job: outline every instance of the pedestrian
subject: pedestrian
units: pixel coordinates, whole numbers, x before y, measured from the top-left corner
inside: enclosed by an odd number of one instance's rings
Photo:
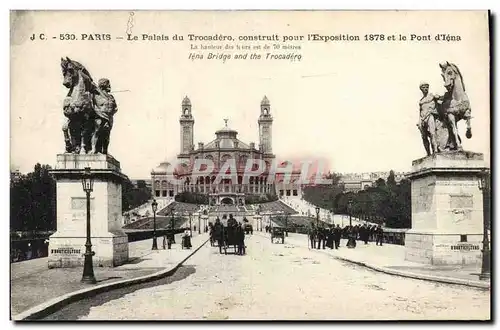
[[[244,225],[237,225],[236,228],[236,234],[238,245],[238,255],[242,255],[246,254],[245,245],[245,241],[244,243],[245,237],[245,232],[243,226]]]
[[[336,249],[338,249],[340,245],[341,235],[342,237],[342,230],[339,225],[340,224],[337,224],[334,230],[335,248]]]
[[[376,232],[376,245],[379,245],[380,242],[380,246],[382,246],[383,240],[383,229],[381,225],[379,224],[377,229]]]
[[[369,227],[369,240],[371,241],[375,241],[375,233],[376,227],[373,225]]]
[[[188,229],[186,229],[183,235],[182,242],[182,246],[183,248],[190,249],[192,247],[191,242],[190,230]]]
[[[369,229],[368,229],[366,224],[364,224],[362,228],[363,238],[364,243],[365,245],[368,244],[369,234]]]
[[[315,248],[315,244],[316,232],[314,225],[312,225],[309,230],[309,232],[308,234],[312,250],[313,249]]]
[[[317,234],[318,242],[317,249],[321,249],[321,246],[324,250],[325,248],[325,238],[326,240],[325,233],[326,235],[324,227],[319,227],[318,230],[318,236]]]
[[[348,235],[348,239],[347,246],[349,248],[354,248],[356,247],[356,243],[357,233],[354,228],[355,227],[350,227]]]
[[[326,246],[333,250],[334,247],[334,228],[330,225],[327,232]]]

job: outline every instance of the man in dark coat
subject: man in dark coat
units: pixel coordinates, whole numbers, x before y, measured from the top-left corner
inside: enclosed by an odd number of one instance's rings
[[[336,249],[338,249],[340,245],[340,242],[342,234],[342,230],[339,225],[340,224],[337,224],[334,230],[335,250]]]
[[[335,248],[334,247],[334,236],[333,227],[334,226],[330,225],[327,231],[326,244],[327,247],[331,249]]]
[[[215,241],[217,241],[219,248],[220,252],[222,252],[222,246],[224,245],[224,241],[223,237],[224,229],[222,223],[221,223],[219,218],[217,216],[215,223],[213,227],[213,233]]]
[[[369,230],[366,224],[364,224],[362,228],[362,236],[363,236],[362,238],[364,242],[365,245],[368,244],[369,234]]]
[[[376,245],[379,245],[380,242],[380,246],[382,246],[383,238],[383,229],[381,225],[379,224],[377,229],[376,232]]]
[[[327,236],[327,229],[325,227],[321,227],[320,230],[320,244],[322,245],[322,249],[325,249],[326,242]]]
[[[238,255],[243,255],[246,253],[244,239],[245,241],[245,232],[243,226],[244,225],[240,225],[236,224],[236,228],[235,228],[238,245]]]

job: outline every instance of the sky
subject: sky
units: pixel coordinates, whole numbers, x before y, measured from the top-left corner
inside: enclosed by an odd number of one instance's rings
[[[410,171],[412,160],[426,156],[416,124],[419,116],[418,103],[421,96],[418,86],[422,80],[428,81],[432,93],[442,94],[444,90],[438,63],[444,61],[455,63],[462,73],[472,108],[472,139],[466,140],[464,122],[459,123],[464,149],[483,153],[488,160],[490,149],[489,64],[487,16],[485,12],[213,12],[135,12],[131,28],[129,12],[25,12],[12,17],[11,42],[11,167],[24,172],[31,171],[35,163],[55,165],[56,155],[64,151],[62,102],[67,90],[62,84],[60,58],[67,56],[84,64],[96,80],[102,77],[109,78],[115,94],[118,108],[111,134],[110,153],[121,163],[122,171],[132,179],[148,178],[151,170],[163,161],[173,159],[180,149],[180,128],[181,102],[186,95],[190,98],[195,121],[193,142],[209,142],[215,138],[214,132],[224,126],[223,118],[229,118],[228,126],[238,131],[239,140],[258,143],[258,120],[261,100],[265,94],[270,101],[273,118],[273,152],[280,158],[326,158],[334,172]],[[186,36],[191,33],[198,35],[304,35],[317,33],[325,35],[348,34],[362,36],[368,33],[423,35],[442,33],[461,36],[461,42],[422,41],[418,42],[279,42],[280,45],[300,46],[301,61],[273,60],[189,60],[190,44],[198,45],[202,42],[189,42]],[[185,41],[136,41],[116,40],[115,36],[125,36],[130,27],[132,34],[185,35]],[[77,34],[110,33],[111,41],[57,41],[61,32]],[[56,39],[30,41],[29,35],[43,33]],[[236,42],[232,45],[263,45],[267,42]],[[226,42],[203,42],[204,45],[225,45]],[[256,51],[265,56],[266,51]]]

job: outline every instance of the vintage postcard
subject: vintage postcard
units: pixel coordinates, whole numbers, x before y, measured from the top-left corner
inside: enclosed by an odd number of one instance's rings
[[[354,321],[491,320],[490,211],[490,13],[486,11],[363,11],[294,10],[281,11],[10,11],[10,284],[11,320],[307,320]]]

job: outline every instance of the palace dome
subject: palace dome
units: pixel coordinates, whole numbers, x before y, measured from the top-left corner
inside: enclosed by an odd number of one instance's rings
[[[166,174],[168,170],[171,174],[173,172],[171,168],[170,169],[168,168],[172,165],[170,163],[165,161],[165,162],[160,163],[160,165],[153,169],[151,173],[152,174]]]

